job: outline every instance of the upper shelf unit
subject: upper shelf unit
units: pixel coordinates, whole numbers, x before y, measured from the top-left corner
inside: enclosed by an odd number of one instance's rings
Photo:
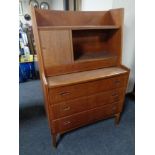
[[[32,20],[35,37],[36,45],[38,53],[37,52],[39,60],[42,60],[43,66],[45,70],[45,74],[48,76],[52,76],[81,71],[89,70],[120,65],[121,64],[122,46],[122,33],[123,23],[124,9],[114,9],[106,11],[62,11],[46,10],[36,9],[32,8]]]

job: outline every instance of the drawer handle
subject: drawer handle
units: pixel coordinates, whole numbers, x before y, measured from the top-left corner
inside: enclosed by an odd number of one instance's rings
[[[70,121],[66,121],[65,123],[64,121],[64,125],[67,125],[71,123]]]
[[[118,96],[118,93],[117,92],[113,92],[112,95],[113,96]]]
[[[68,107],[65,107],[64,110],[66,111],[70,110],[70,109],[69,105]]]
[[[61,92],[60,95],[62,96],[69,95],[71,93],[69,92]]]
[[[115,96],[117,97],[114,97],[114,101],[118,101],[119,100],[119,96]]]
[[[115,99],[114,102],[118,102],[119,100],[120,99]]]
[[[114,81],[114,83],[118,85],[119,83],[120,85],[120,81],[118,80]]]

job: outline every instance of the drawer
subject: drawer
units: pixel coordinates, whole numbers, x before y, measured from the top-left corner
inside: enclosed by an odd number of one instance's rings
[[[115,104],[111,104],[105,107],[106,106],[99,107],[94,109],[90,114],[91,116],[92,114],[91,119],[93,121],[95,121],[100,120],[104,118],[106,118],[114,114],[115,112],[116,107],[118,103],[113,103]]]
[[[57,102],[65,101],[71,99],[73,99],[78,97],[87,96],[96,93],[104,91],[107,91],[113,89],[119,88],[125,86],[126,86],[127,78],[127,76],[125,75],[120,75],[122,76],[118,76],[110,78],[93,81],[88,82],[84,83],[82,83],[74,85],[67,86],[54,88],[52,89],[51,87],[50,92],[50,99],[52,104],[59,103]]]
[[[88,112],[84,112],[80,113],[70,116],[56,120],[52,121],[53,131],[53,132],[57,133],[69,130],[78,127],[76,126],[81,126],[81,125],[86,123],[87,122],[91,120],[91,118],[92,117],[88,116]]]
[[[90,110],[86,111],[63,118],[52,121],[53,131],[55,133],[60,133],[71,130],[78,127],[82,126],[86,124],[88,124],[94,121],[100,120],[114,115],[114,105],[111,104],[111,105],[104,106]]]
[[[80,112],[91,109],[108,104],[112,103],[117,102],[124,99],[125,88],[119,88],[121,89],[110,90],[112,91],[103,92],[99,93],[84,97],[81,97],[73,100],[65,101],[62,102],[58,104],[55,104],[51,106],[52,112],[52,118],[55,119],[67,116]]]

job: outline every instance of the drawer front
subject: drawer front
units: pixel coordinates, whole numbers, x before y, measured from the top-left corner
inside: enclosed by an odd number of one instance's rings
[[[78,97],[90,95],[96,93],[103,91],[105,91],[118,88],[125,86],[126,86],[127,78],[127,76],[125,75],[120,75],[122,76],[118,76],[110,78],[98,80],[85,83],[78,84],[74,85],[61,87],[50,89],[50,99],[52,104],[59,103],[57,102],[65,101],[71,99],[77,98]]]
[[[92,116],[92,120],[95,121],[100,120],[106,117],[110,117],[108,116],[115,114],[115,111],[117,103],[113,103],[115,104],[112,104],[106,107],[97,108],[93,110],[91,114]]]
[[[62,102],[59,104],[55,104],[51,106],[52,112],[52,118],[55,119],[67,116],[80,112],[91,109],[108,104],[114,103],[124,99],[125,88],[119,88],[121,89],[117,89],[106,92],[101,92],[101,93],[90,95],[92,96],[83,97],[68,101],[64,102]]]
[[[90,116],[88,116],[88,112],[82,112],[82,113],[74,115],[64,118],[57,120],[52,121],[53,131],[53,132],[57,133],[69,130],[86,123],[87,122],[91,120]]]
[[[114,105],[106,105],[108,106],[104,106],[87,111],[76,114],[74,114],[74,115],[59,119],[52,121],[53,131],[55,133],[59,133],[71,130],[75,128],[79,127],[83,125],[88,124],[94,121],[100,120],[114,115]]]

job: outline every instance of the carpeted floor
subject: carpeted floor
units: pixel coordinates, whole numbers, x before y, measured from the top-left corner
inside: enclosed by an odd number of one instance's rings
[[[19,132],[20,138],[20,155],[135,155],[135,138],[134,134],[135,122],[135,107],[134,100],[127,96],[125,103],[124,111],[121,118],[120,124],[116,127],[114,123],[114,119],[110,119],[98,122],[94,124],[80,128],[78,129],[63,135],[62,139],[59,139],[59,143],[57,149],[54,149],[52,146],[50,132],[48,126],[47,118],[46,118],[43,106],[43,98],[40,81],[36,80],[20,84],[20,93],[19,97],[20,103],[20,108],[19,112],[20,116],[20,134]]]

